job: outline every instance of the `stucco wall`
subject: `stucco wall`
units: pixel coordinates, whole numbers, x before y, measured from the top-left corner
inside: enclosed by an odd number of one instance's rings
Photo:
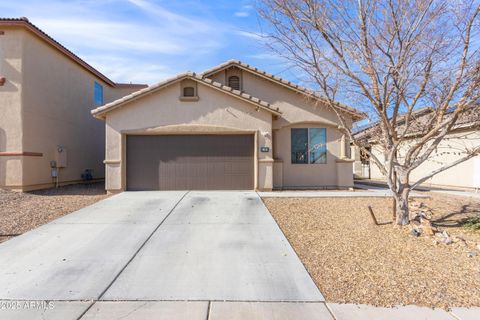
[[[273,121],[274,139],[274,158],[283,161],[283,165],[277,165],[275,171],[276,181],[282,181],[283,188],[302,187],[353,187],[353,164],[349,162],[336,163],[341,156],[340,149],[342,133],[337,129],[339,122],[337,115],[326,106],[307,98],[303,95],[246,71],[242,71],[241,76],[244,91],[256,97],[269,102],[280,109],[283,115]],[[291,141],[290,132],[291,128],[327,128],[327,164],[291,164]],[[228,70],[212,75],[212,79],[221,83],[225,83]],[[348,142],[345,143],[345,156],[349,156],[349,151],[347,150]],[[350,177],[349,182],[344,186],[346,177]],[[347,125],[351,125],[350,118]],[[338,183],[340,178],[343,183]]]
[[[278,130],[274,130],[274,158],[283,161],[283,175],[282,179],[284,188],[301,187],[334,187],[338,186],[337,175],[338,165],[337,161],[340,157],[340,145],[341,133],[335,127],[309,124],[297,124],[299,125],[288,126]],[[327,160],[325,164],[291,164],[291,128],[326,128],[327,132]],[[347,172],[353,179],[352,168]],[[351,182],[348,186],[352,186]]]
[[[238,72],[238,69],[234,72],[228,69],[225,71],[221,71],[208,77],[215,81],[226,85],[226,75],[239,75],[242,79],[242,90],[247,93],[253,96],[268,102],[280,108],[282,116],[273,123],[274,129],[276,129],[296,123],[305,122],[319,122],[336,126],[340,123],[336,114],[326,106],[315,100],[309,99],[304,95],[282,86],[264,78],[245,71]],[[349,126],[351,126],[351,120],[347,117]]]
[[[177,134],[202,133],[207,132],[220,134],[227,133],[232,134],[244,131],[257,133],[257,153],[258,157],[257,170],[258,189],[272,189],[272,156],[271,151],[267,153],[258,152],[259,146],[267,146],[271,148],[271,113],[260,109],[257,112],[255,106],[202,84],[197,86],[199,100],[194,102],[184,102],[179,100],[180,90],[180,83],[178,82],[157,92],[132,102],[125,106],[109,112],[106,117],[106,188],[110,191],[124,190],[126,185],[125,176],[125,134]]]
[[[23,42],[24,34],[19,30],[11,28],[1,28],[4,34],[0,36],[0,77],[5,77],[6,81],[4,85],[0,87],[0,153],[12,152],[17,153],[23,151],[22,141],[21,94],[23,89],[22,84],[22,64]],[[9,185],[17,185],[21,184],[22,178],[22,157],[16,156],[0,156],[0,188]]]
[[[446,164],[454,162],[459,156],[457,153],[466,146],[471,148],[475,146],[480,146],[480,132],[476,131],[468,131],[470,132],[456,133],[448,136],[448,140],[442,141],[437,150],[420,166],[412,172],[411,181],[416,181],[426,175],[430,172]],[[480,157],[478,156],[436,175],[426,182],[424,186],[446,186],[472,188],[480,188]],[[383,176],[377,166],[371,161],[370,163],[372,179],[383,179]],[[374,154],[383,161],[384,157],[382,151],[378,145],[373,148]]]
[[[22,163],[20,171],[9,168],[5,170],[8,181],[4,186],[11,188],[32,189],[46,187],[52,184],[50,161],[55,160],[57,145],[67,148],[67,167],[60,169],[59,182],[79,181],[85,169],[94,169],[94,178],[104,178],[103,164],[105,139],[103,123],[91,117],[90,110],[94,108],[93,95],[94,80],[103,85],[105,103],[118,98],[133,91],[129,88],[115,89],[106,84],[36,36],[21,28],[6,30],[1,42],[6,52],[19,51],[15,63],[11,57],[6,66],[11,68],[16,65],[15,72],[7,71],[8,85],[0,88],[0,92],[13,87],[11,83],[15,81],[17,89],[24,88],[19,95],[8,103],[9,120],[6,124],[0,122],[0,132],[15,126],[14,131],[7,139],[8,146],[3,147],[0,140],[0,147],[8,151],[23,151],[41,153],[43,156],[17,156],[10,160],[2,157],[1,161],[16,161]],[[2,41],[10,38],[12,39],[9,44]]]

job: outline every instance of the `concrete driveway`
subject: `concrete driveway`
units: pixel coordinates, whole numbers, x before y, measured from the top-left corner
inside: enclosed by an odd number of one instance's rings
[[[143,312],[142,319],[148,319],[147,314],[155,315],[155,319],[205,319],[206,315],[215,320],[215,312],[226,312],[239,304],[219,301],[234,301],[248,304],[244,308],[252,308],[248,303],[264,303],[259,312],[269,312],[270,302],[283,302],[287,311],[299,307],[298,302],[322,302],[323,298],[281,231],[255,192],[128,192],[117,195],[54,221],[0,245],[0,300],[11,305],[0,309],[0,319],[34,319],[33,314],[52,319],[113,319],[137,312]],[[318,315],[325,312],[325,319],[331,319],[323,303],[318,304],[306,303],[305,311]],[[54,300],[54,308],[39,306],[25,309],[25,302],[39,304],[47,300]]]

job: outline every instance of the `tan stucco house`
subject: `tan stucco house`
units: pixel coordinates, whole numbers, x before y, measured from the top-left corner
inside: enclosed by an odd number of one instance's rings
[[[480,146],[480,107],[476,107],[469,112],[462,115],[458,120],[451,133],[447,135],[434,152],[428,159],[412,172],[410,181],[414,182],[424,177],[433,171],[454,162],[465,155],[465,150],[474,150]],[[476,156],[434,176],[421,185],[424,187],[440,187],[468,189],[480,189],[480,156]],[[355,177],[361,179],[371,179],[373,182],[386,180],[379,168],[366,155],[362,155],[357,147],[352,147],[352,158],[355,158],[354,169]],[[385,159],[384,150],[378,140],[376,131],[380,130],[377,123],[357,132],[356,139],[362,139],[367,142],[371,153],[375,155],[377,159]],[[414,142],[422,131],[424,127],[425,119],[428,119],[432,110],[429,108],[423,108],[414,112],[411,122],[406,143]],[[404,125],[401,120],[398,125]]]
[[[106,189],[111,192],[127,190],[223,189],[247,189],[266,190],[286,188],[348,188],[353,186],[353,162],[349,157],[349,143],[339,129],[338,116],[326,106],[322,97],[304,88],[238,61],[232,60],[199,74],[189,72],[161,82],[94,109],[92,113],[96,118],[104,120],[106,129]],[[362,114],[347,106],[339,106],[350,124],[362,118]]]
[[[0,187],[19,190],[29,190],[49,187],[57,183],[62,184],[80,182],[85,171],[89,169],[94,179],[104,179],[104,167],[102,163],[104,159],[105,133],[103,124],[91,117],[90,111],[96,105],[102,105],[145,87],[144,85],[121,84],[113,82],[31,23],[25,17],[20,19],[0,19]]]
[[[339,132],[337,115],[325,105],[322,97],[304,88],[238,61],[229,61],[200,74],[185,73],[152,86],[115,83],[24,18],[16,19],[0,19],[0,187],[25,191],[78,182],[90,172],[95,180],[106,178],[106,189],[111,192],[128,190],[207,189],[249,189],[266,190],[286,188],[348,188],[353,186],[352,167],[353,161],[349,159],[348,140]],[[338,106],[349,120],[349,125],[362,118],[362,114],[347,106]],[[91,112],[96,118],[104,120],[105,124],[92,117]]]

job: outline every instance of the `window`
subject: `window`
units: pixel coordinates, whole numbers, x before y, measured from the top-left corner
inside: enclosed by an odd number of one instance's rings
[[[236,90],[240,90],[240,78],[237,76],[230,76],[228,79],[228,86]]]
[[[309,128],[309,163],[315,164],[319,163],[322,164],[326,163],[326,128]]]
[[[103,101],[103,86],[97,82],[95,80],[94,85],[94,102],[95,106],[100,106],[104,104]]]
[[[183,96],[186,97],[193,97],[195,96],[195,92],[194,87],[184,87],[183,92]]]
[[[296,164],[325,164],[327,152],[326,145],[326,128],[295,128],[291,130],[291,163]]]
[[[291,162],[299,164],[300,163],[308,163],[308,129],[302,129],[291,129]]]

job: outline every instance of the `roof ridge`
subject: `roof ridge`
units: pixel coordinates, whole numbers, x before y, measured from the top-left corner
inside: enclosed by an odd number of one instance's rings
[[[205,78],[191,71],[185,71],[187,72],[180,73],[172,77],[166,79],[142,89],[99,107],[98,107],[90,112],[95,116],[97,116],[106,112],[138,97],[149,92],[162,88],[177,81],[187,78],[195,80],[233,95],[239,98],[247,100],[267,110],[276,114],[281,114],[281,113],[278,107],[275,108],[269,103],[239,90],[236,90],[228,86],[224,85],[209,78]]]
[[[268,102],[259,98],[255,97],[250,94],[247,93],[240,90],[233,89],[233,88],[223,84],[219,82],[217,82],[209,78],[205,78],[199,75],[195,75],[196,78],[201,81],[205,82],[210,83],[215,86],[217,86],[223,89],[231,92],[235,94],[249,99],[253,101],[264,105],[269,107],[271,109],[276,111],[280,111],[278,107],[272,107],[272,105]]]
[[[249,64],[235,59],[231,59],[218,65],[204,71],[200,73],[203,77],[207,77],[211,74],[222,70],[231,66],[238,66],[248,70],[280,83],[285,86],[298,91],[302,93],[324,101],[328,98],[320,95],[314,91],[305,87],[292,82],[275,75],[267,72]],[[346,111],[354,114],[359,117],[363,117],[364,114],[352,107],[343,104],[337,101],[338,106]]]

